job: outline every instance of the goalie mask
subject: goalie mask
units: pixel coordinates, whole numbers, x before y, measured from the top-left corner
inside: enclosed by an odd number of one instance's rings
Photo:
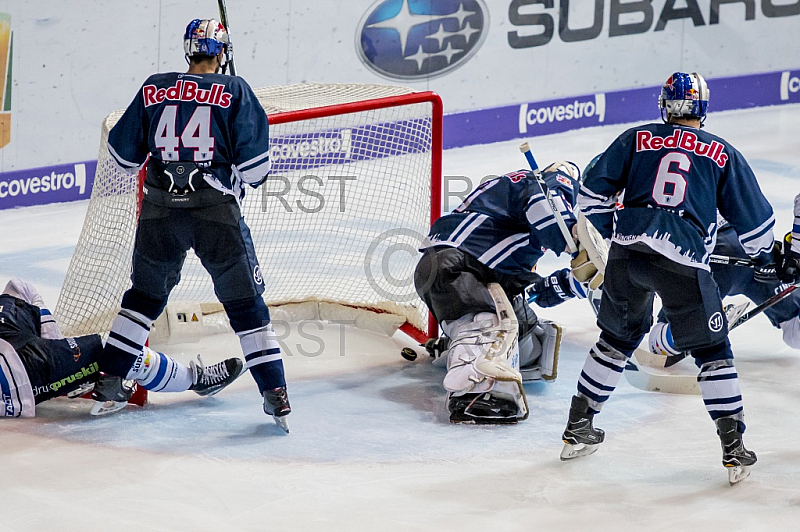
[[[184,36],[184,50],[186,58],[201,56],[214,57],[225,51],[222,58],[221,66],[224,66],[230,59],[230,51],[228,34],[224,26],[218,21],[211,19],[194,19],[187,26]]]
[[[552,163],[543,170],[542,176],[549,190],[554,190],[561,193],[573,208],[577,198],[581,177],[581,171],[574,163],[566,161],[557,161]]]
[[[675,71],[662,87],[658,102],[662,114],[662,118],[666,123],[672,117],[697,118],[704,122],[706,117],[709,95],[709,90],[705,81],[702,76],[694,72],[690,74]]]

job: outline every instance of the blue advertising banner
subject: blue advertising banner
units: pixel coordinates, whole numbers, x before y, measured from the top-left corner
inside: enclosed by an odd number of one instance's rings
[[[579,128],[656,120],[660,119],[657,101],[661,86],[607,92],[570,98],[528,103],[451,114],[444,116],[444,149],[478,144],[492,143],[519,138],[552,134]],[[709,112],[721,111],[800,102],[800,71],[784,71],[706,80],[710,91]]]
[[[10,208],[89,199],[94,179],[97,161],[87,161],[47,167],[0,173],[0,209],[6,209]]]

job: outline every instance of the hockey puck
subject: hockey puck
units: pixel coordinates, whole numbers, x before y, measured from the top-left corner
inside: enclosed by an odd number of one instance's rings
[[[418,356],[416,352],[416,351],[411,348],[407,347],[406,347],[401,350],[401,356],[405,359],[409,361],[414,361],[416,360]]]

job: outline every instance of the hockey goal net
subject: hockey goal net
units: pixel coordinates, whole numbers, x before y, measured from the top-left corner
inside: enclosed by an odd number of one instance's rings
[[[303,84],[254,90],[270,120],[271,178],[257,190],[249,187],[241,208],[251,232],[266,287],[264,298],[275,316],[275,308],[313,308],[289,316],[357,323],[367,315],[391,322],[419,340],[426,337],[431,323],[428,311],[414,291],[413,276],[419,243],[440,211],[442,105],[438,96],[431,92],[414,92],[402,87],[354,84]],[[104,120],[96,176],[82,232],[70,264],[55,312],[64,335],[106,334],[118,310],[122,296],[130,284],[130,271],[142,176],[129,176],[118,170],[107,152],[107,133],[123,113],[117,110]],[[169,302],[198,301],[204,308],[219,308],[210,278],[191,250]]]

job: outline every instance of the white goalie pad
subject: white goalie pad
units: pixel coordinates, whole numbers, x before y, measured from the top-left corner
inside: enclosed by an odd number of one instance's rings
[[[451,393],[466,393],[495,392],[513,400],[518,410],[517,419],[526,419],[528,415],[528,406],[519,370],[518,323],[510,301],[499,284],[490,283],[488,287],[496,308],[496,315],[481,313],[453,328],[453,339],[447,352],[447,362],[448,372],[444,379],[444,387]]]
[[[609,249],[608,245],[602,236],[584,214],[579,212],[577,219],[577,231],[579,243],[586,251],[589,259],[601,275],[604,275]]]
[[[548,320],[540,319],[529,335],[520,341],[520,353],[523,363],[520,371],[523,382],[539,380],[552,381],[556,379],[559,352],[564,330],[559,324]],[[538,344],[539,354],[535,357],[526,356],[525,350],[531,348],[535,349]]]

